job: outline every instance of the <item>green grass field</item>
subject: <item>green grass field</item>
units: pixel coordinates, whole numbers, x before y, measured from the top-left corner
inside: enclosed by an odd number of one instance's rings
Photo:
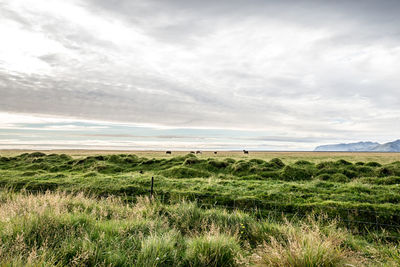
[[[202,151],[202,154],[196,156],[200,158],[231,158],[239,160],[242,159],[251,159],[253,158],[266,160],[268,161],[274,158],[278,158],[287,163],[292,163],[299,160],[305,160],[317,163],[323,161],[335,161],[341,159],[353,162],[362,161],[366,162],[371,161],[375,161],[383,164],[398,161],[400,161],[400,153],[363,152],[255,152],[251,151],[247,156],[241,151],[217,151],[217,155],[212,151]],[[75,158],[100,155],[127,154],[134,154],[139,157],[154,158],[169,158],[177,156],[186,156],[190,151],[172,151],[172,155],[168,155],[163,151],[133,151],[111,150],[53,150],[45,151],[38,151],[48,154],[65,154]],[[32,153],[32,150],[0,150],[0,156],[13,157],[25,153]]]
[[[197,156],[183,152],[167,155],[163,152],[107,153],[103,152],[71,151],[67,154],[45,153],[40,152],[19,154],[15,151],[2,151],[0,161],[1,210],[13,209],[15,204],[23,211],[3,212],[0,218],[1,236],[3,244],[0,248],[0,258],[5,264],[15,261],[21,264],[75,265],[200,266],[342,266],[358,262],[355,266],[395,266],[399,264],[400,218],[400,155],[395,153],[356,153],[254,152],[247,155],[237,152],[207,152]],[[142,198],[149,195],[152,177],[154,177],[154,199],[152,203]],[[65,226],[66,232],[55,237],[50,233]],[[137,233],[127,231],[137,223],[141,225]],[[103,234],[102,245],[97,249],[94,245]],[[43,204],[43,214],[35,215]],[[104,211],[105,216],[89,215]],[[34,207],[23,209],[25,202]],[[13,240],[17,237],[21,238],[21,244]],[[81,230],[88,238],[82,240]],[[167,255],[158,262],[159,255]],[[120,238],[131,240],[126,244]],[[54,245],[56,238],[61,245]],[[57,202],[63,203],[59,208]]]

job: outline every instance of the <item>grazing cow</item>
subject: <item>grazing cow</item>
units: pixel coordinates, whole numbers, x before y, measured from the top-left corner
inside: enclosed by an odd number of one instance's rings
[[[172,152],[170,151],[166,151],[166,154],[172,154]]]
[[[243,150],[244,155],[245,154],[249,154],[249,151],[245,150]]]
[[[200,151],[196,151],[196,154],[202,154],[202,152]]]
[[[217,153],[217,151],[214,151],[215,156]]]
[[[190,151],[190,154],[195,154],[195,151]]]
[[[141,170],[138,172],[141,174],[145,173]]]

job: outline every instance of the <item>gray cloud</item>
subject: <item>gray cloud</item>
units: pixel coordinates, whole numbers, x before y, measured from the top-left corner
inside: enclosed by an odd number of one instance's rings
[[[283,136],[287,133],[299,133],[299,138],[285,140],[307,143],[313,138],[336,135],[338,139],[355,140],[368,138],[379,141],[395,138],[400,129],[398,121],[400,99],[397,86],[400,81],[400,30],[400,1],[263,1],[259,0],[207,1],[160,0],[138,1],[80,0],[64,2],[28,1],[10,0],[0,5],[0,22],[5,25],[0,31],[3,36],[9,28],[14,34],[0,49],[0,111],[56,115],[86,119],[139,123],[149,123],[179,127],[233,128],[247,130],[263,130],[271,136]]]

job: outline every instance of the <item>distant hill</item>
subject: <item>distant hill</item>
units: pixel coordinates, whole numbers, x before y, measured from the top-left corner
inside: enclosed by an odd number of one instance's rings
[[[395,141],[382,144],[374,148],[373,151],[388,152],[400,152],[400,139]]]
[[[382,144],[375,142],[362,142],[343,144],[345,143],[339,144],[335,144],[325,145],[319,146],[314,149],[314,151],[333,151],[356,152],[400,152],[400,139],[395,141]]]

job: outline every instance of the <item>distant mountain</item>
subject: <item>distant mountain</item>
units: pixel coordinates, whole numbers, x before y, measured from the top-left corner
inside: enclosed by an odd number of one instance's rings
[[[317,146],[314,150],[315,151],[345,151],[343,152],[350,151],[356,151],[363,152],[361,151],[370,152],[400,152],[400,139],[395,141],[383,144],[375,143],[377,142],[362,142],[346,144],[326,145],[321,146]]]
[[[340,144],[336,144],[324,145],[316,147],[314,151],[375,151],[374,149],[382,145],[376,142],[356,142],[358,143],[353,143],[343,144],[345,143]]]
[[[380,144],[376,142],[362,142],[343,144],[337,144],[325,145],[319,146],[314,149],[314,151],[332,151],[355,152],[400,152],[400,139],[395,141],[386,143],[384,144]]]
[[[373,151],[386,152],[400,152],[400,139],[395,141],[382,144],[374,148]]]

